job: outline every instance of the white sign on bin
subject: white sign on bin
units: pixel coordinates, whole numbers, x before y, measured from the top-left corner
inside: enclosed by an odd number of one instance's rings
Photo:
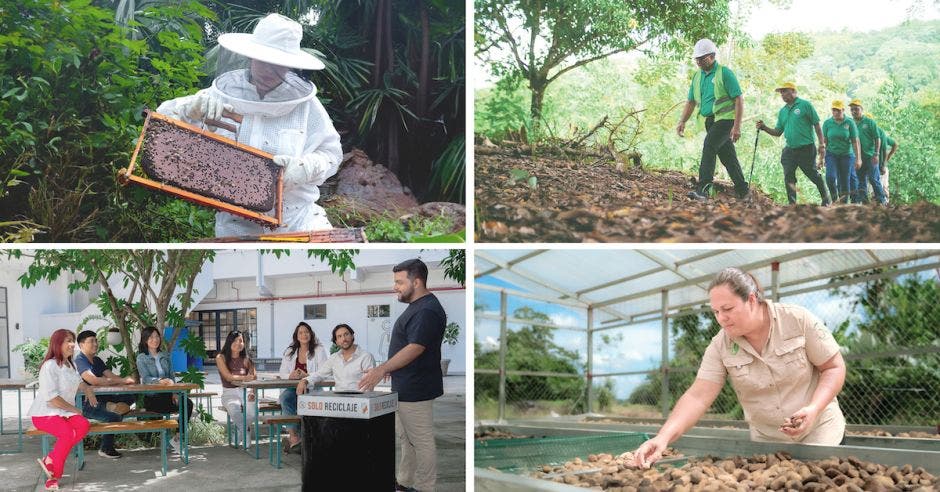
[[[306,395],[298,396],[297,414],[304,416],[369,419],[397,411],[398,407],[397,392],[379,392],[373,391],[361,393],[350,393],[317,391]]]

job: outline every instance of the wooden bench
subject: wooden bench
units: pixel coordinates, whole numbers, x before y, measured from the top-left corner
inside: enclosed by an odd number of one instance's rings
[[[269,463],[279,469],[281,468],[281,435],[282,429],[285,425],[300,424],[301,418],[296,415],[277,415],[275,416],[267,416],[261,417],[262,424],[269,426]]]
[[[179,428],[176,420],[164,420],[144,420],[98,423],[92,423],[89,428],[88,435],[99,434],[119,434],[161,432],[161,447],[162,475],[166,477],[167,469],[167,453],[166,448],[168,441],[168,431]],[[26,435],[31,436],[38,435],[42,437],[42,456],[48,455],[50,450],[49,440],[52,436],[44,431],[34,428],[26,431]],[[82,442],[78,442],[76,472],[84,468],[84,450]]]

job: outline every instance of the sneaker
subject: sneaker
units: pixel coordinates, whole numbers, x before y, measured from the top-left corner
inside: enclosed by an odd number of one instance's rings
[[[108,450],[99,450],[98,455],[104,458],[114,459],[121,458],[122,454],[113,449]]]
[[[169,443],[174,453],[179,454],[181,453],[181,447],[179,435],[177,433],[169,442]]]
[[[48,479],[45,483],[45,490],[59,490],[58,481],[57,479]]]
[[[708,199],[709,198],[705,195],[700,193],[700,192],[693,190],[688,193],[687,196],[692,199],[698,201],[707,201]]]
[[[396,479],[395,486],[395,491],[398,492],[417,492],[417,489],[415,489],[411,487],[404,486],[400,484],[399,484]]]

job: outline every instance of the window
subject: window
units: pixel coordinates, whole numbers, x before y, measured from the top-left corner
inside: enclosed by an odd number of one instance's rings
[[[367,318],[386,318],[390,317],[390,305],[386,304],[381,305],[367,305]]]
[[[215,356],[224,345],[226,338],[231,331],[236,330],[249,333],[248,349],[249,355],[254,360],[257,356],[257,316],[255,308],[242,309],[217,310],[209,311],[193,311],[187,319],[199,321],[199,334],[204,340],[209,360],[213,360]]]
[[[326,304],[313,304],[311,305],[304,305],[303,319],[307,320],[314,319],[326,319]]]

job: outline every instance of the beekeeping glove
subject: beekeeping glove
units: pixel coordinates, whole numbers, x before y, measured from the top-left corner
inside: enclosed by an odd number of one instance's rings
[[[330,167],[329,163],[315,154],[307,154],[301,157],[297,157],[286,155],[277,155],[273,157],[273,162],[278,165],[284,168],[284,183],[298,184],[307,183],[316,185],[320,185],[328,178],[328,174]]]
[[[206,91],[201,91],[192,96],[190,100],[185,103],[182,112],[190,119],[199,121],[209,119],[217,120],[221,118],[223,111],[233,111],[233,106],[224,103],[218,98],[210,94]]]

